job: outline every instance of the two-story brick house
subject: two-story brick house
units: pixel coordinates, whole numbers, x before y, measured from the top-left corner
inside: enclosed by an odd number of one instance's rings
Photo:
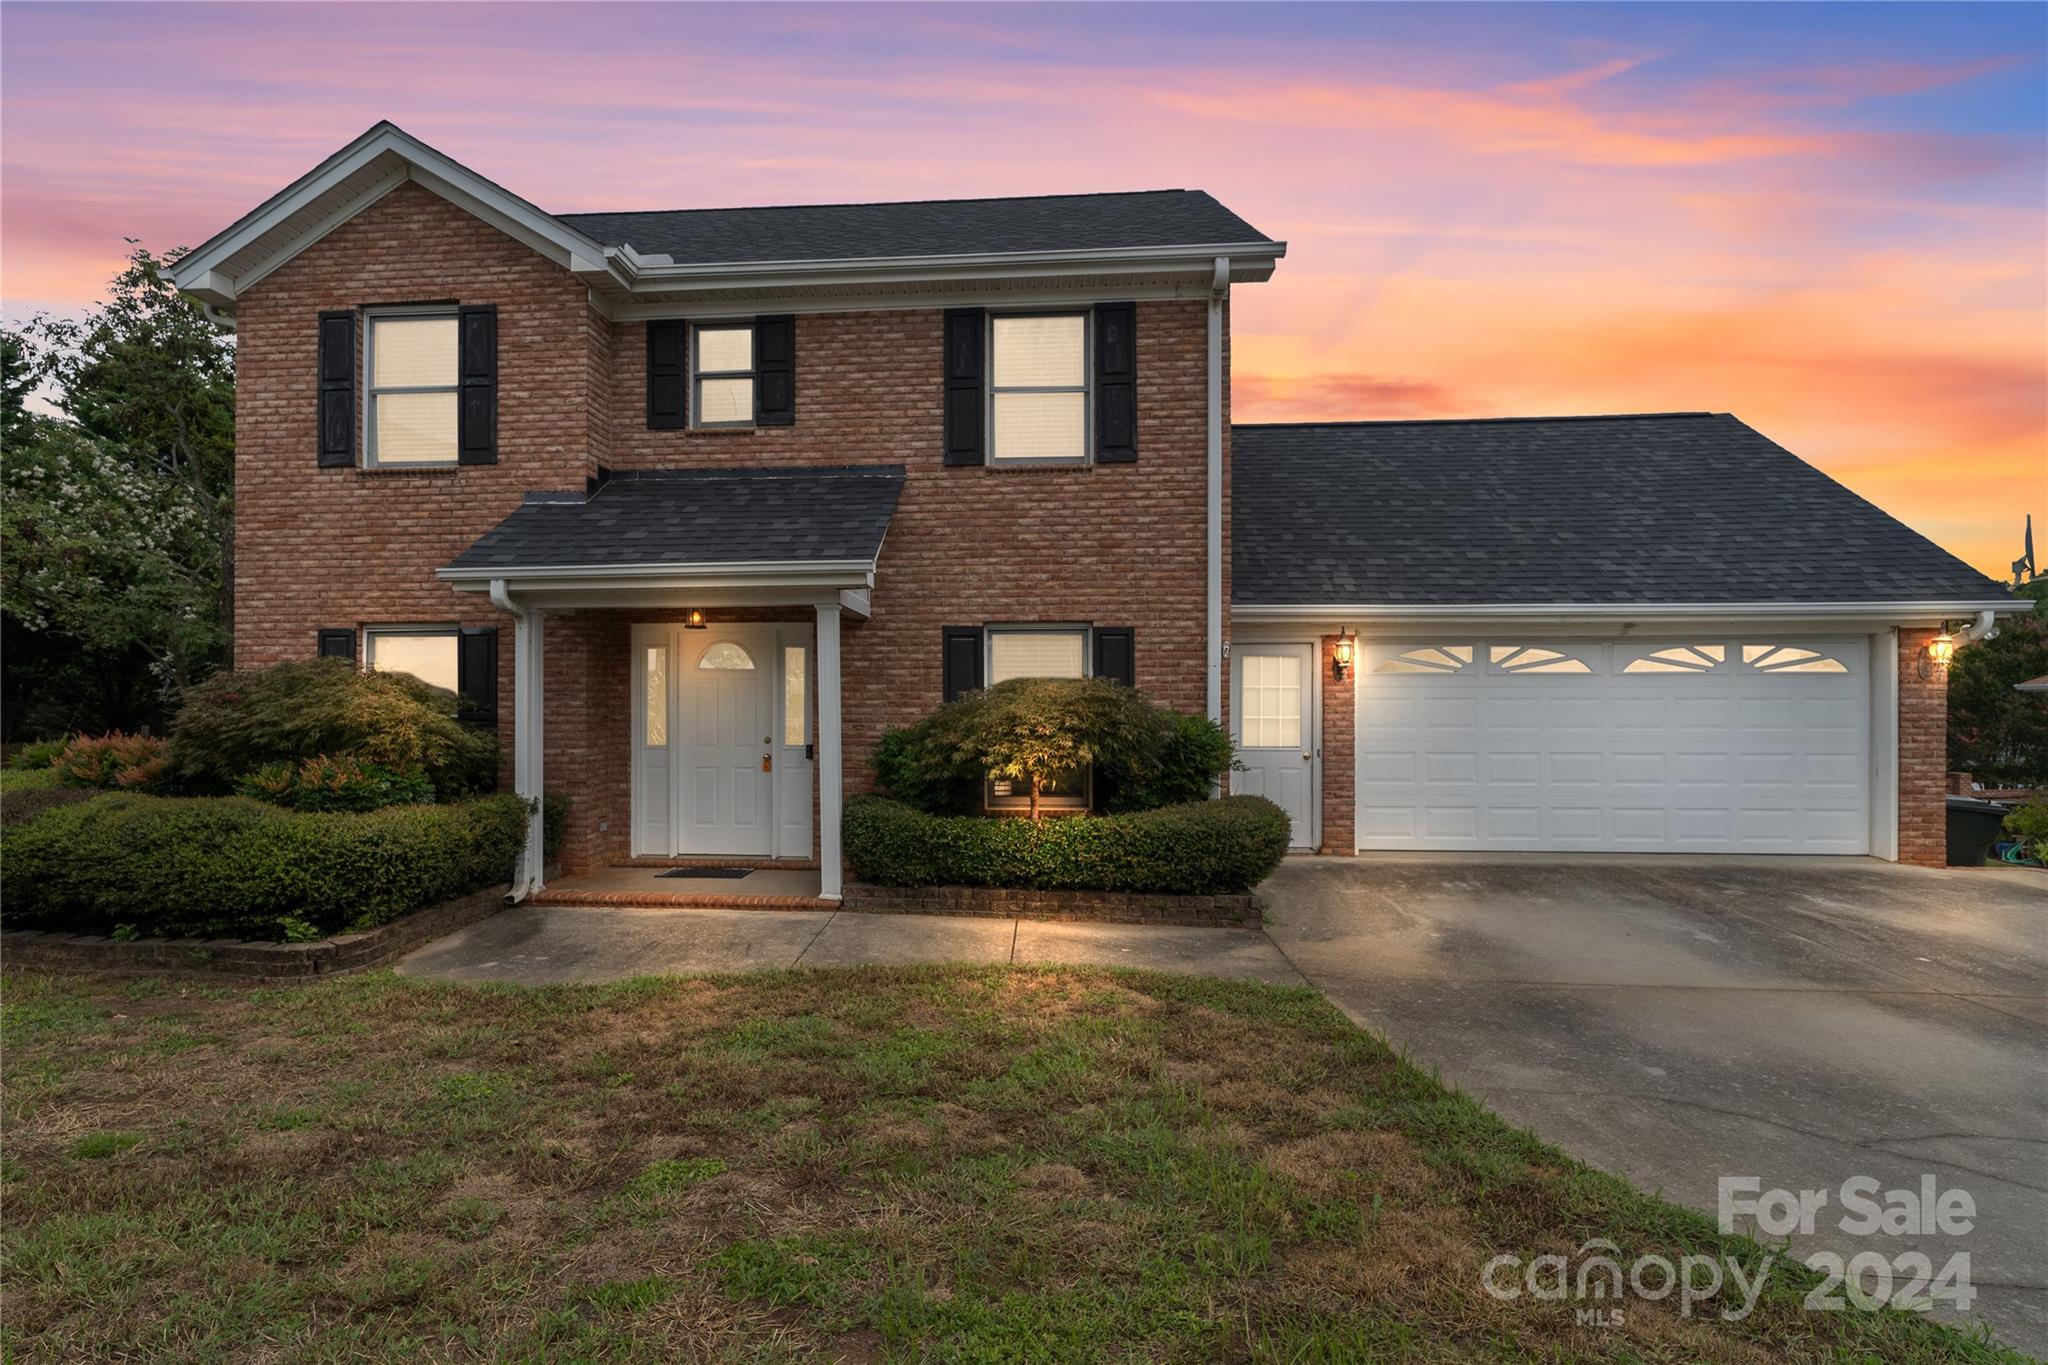
[[[1926,649],[1942,622],[2008,606],[2003,590],[1730,418],[1714,416],[1230,427],[1229,291],[1270,277],[1286,249],[1199,191],[594,215],[548,213],[382,123],[178,263],[179,288],[233,317],[238,335],[236,666],[325,653],[417,673],[495,711],[516,789],[570,794],[569,871],[637,858],[817,862],[823,896],[840,888],[839,809],[877,736],[962,690],[1019,675],[1106,674],[1231,725],[1246,765],[1232,780],[1289,808],[1301,847],[1673,849],[1860,853],[1939,861],[1943,682]]]

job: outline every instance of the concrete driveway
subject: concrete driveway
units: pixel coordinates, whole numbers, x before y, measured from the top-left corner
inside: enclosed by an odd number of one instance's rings
[[[1269,934],[1299,970],[1348,1013],[1506,1116],[1592,1164],[1711,1212],[1722,1175],[1755,1177],[1763,1188],[1827,1190],[1814,1237],[1793,1237],[1795,1251],[1925,1251],[1938,1269],[1955,1251],[1969,1251],[1978,1315],[2009,1343],[2048,1356],[2048,876],[2016,870],[1923,871],[1863,860],[1474,855],[1372,856],[1355,859],[1291,859],[1267,885]],[[1840,1185],[1855,1175],[1918,1191],[1924,1176],[1972,1195],[1979,1215],[1967,1236],[1852,1236],[1840,1231]]]

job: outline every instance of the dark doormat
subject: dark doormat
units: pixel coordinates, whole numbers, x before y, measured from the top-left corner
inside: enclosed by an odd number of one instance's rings
[[[712,868],[697,868],[677,867],[660,872],[657,877],[666,878],[736,879],[748,876],[755,869],[726,867]]]

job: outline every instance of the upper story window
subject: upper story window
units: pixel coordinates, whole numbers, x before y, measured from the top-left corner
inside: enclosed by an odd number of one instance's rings
[[[754,326],[750,323],[730,324],[702,324],[695,328],[692,352],[694,399],[691,409],[694,426],[707,428],[752,426],[755,422],[755,394],[756,374]]]
[[[1089,458],[1088,411],[1087,314],[996,315],[990,322],[991,454],[995,462],[1080,462]]]
[[[454,465],[458,461],[460,433],[460,342],[457,310],[451,308],[374,311],[367,313],[366,462],[372,466]]]

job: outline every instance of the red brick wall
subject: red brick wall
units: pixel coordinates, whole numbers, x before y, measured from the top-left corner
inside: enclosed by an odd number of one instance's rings
[[[941,311],[912,310],[797,316],[797,420],[794,427],[705,431],[647,430],[644,421],[644,324],[621,324],[613,343],[614,465],[632,467],[903,463],[907,479],[880,561],[870,621],[847,620],[844,636],[844,709],[848,788],[866,786],[866,755],[883,728],[917,718],[940,702],[940,633],[946,624],[1069,622],[1135,626],[1137,685],[1166,704],[1197,713],[1205,707],[1205,631],[1206,311],[1201,301],[1139,303],[1139,457],[1136,465],[1046,468],[946,467],[941,456]]]
[[[1325,854],[1350,854],[1355,852],[1355,649],[1353,670],[1340,680],[1334,675],[1336,636],[1322,636],[1320,652],[1322,699],[1321,729],[1322,763],[1322,842],[1318,851]]]
[[[1901,629],[1898,635],[1899,717],[1899,862],[1927,866],[1943,866],[1946,862],[1946,787],[1947,679],[1944,671],[1928,668],[1929,677],[1921,676],[1927,646],[1937,632],[1931,629]]]
[[[579,489],[595,467],[904,463],[909,477],[880,562],[872,620],[846,622],[843,671],[848,789],[867,786],[866,754],[883,729],[921,715],[939,702],[941,626],[993,622],[1071,622],[1135,626],[1138,685],[1164,702],[1192,712],[1205,706],[1206,305],[1199,300],[1139,303],[1139,461],[1135,465],[1052,469],[946,468],[941,461],[940,311],[927,309],[797,317],[797,425],[756,431],[647,431],[644,421],[644,324],[612,324],[592,307],[585,285],[551,262],[417,185],[405,185],[246,292],[238,308],[237,666],[312,655],[320,628],[381,624],[499,625],[503,777],[510,779],[512,626],[482,595],[453,593],[433,573],[517,506],[524,491]],[[426,301],[498,304],[500,325],[499,464],[455,469],[397,472],[318,468],[316,419],[317,314],[323,310]],[[628,835],[628,641],[633,612],[549,617],[547,629],[547,786],[578,797],[564,861],[573,867],[624,852]]]

